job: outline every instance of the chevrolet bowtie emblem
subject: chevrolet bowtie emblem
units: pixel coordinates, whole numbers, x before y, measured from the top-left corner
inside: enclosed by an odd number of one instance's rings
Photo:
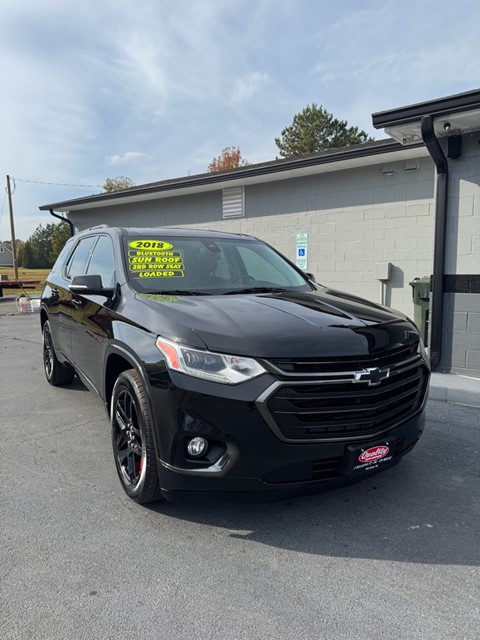
[[[377,367],[373,368],[367,368],[360,371],[354,372],[354,377],[352,381],[354,383],[366,383],[370,386],[376,386],[389,377],[390,373],[390,369],[381,369]]]

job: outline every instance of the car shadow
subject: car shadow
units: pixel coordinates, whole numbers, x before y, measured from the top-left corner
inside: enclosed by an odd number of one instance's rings
[[[71,383],[66,384],[55,387],[56,394],[60,392],[66,394],[70,392],[75,392],[73,393],[82,392],[87,392],[91,394],[93,398],[97,398],[96,394],[92,393],[79,378],[76,374]],[[35,371],[40,371],[43,376],[43,370],[42,372],[39,367],[33,367],[32,370]],[[45,384],[49,383],[45,380],[44,380]]]
[[[480,565],[480,486],[478,470],[480,443],[479,430],[452,429],[447,423],[436,422],[426,432],[415,450],[396,467],[349,487],[311,496],[273,503],[205,503],[192,501],[188,503],[158,503],[149,507],[165,516],[223,529],[223,535],[242,541],[252,541],[281,549],[317,555],[429,564]]]

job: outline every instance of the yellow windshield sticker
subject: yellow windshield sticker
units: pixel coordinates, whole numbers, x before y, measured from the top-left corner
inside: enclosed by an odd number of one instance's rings
[[[180,301],[182,301],[181,300],[180,296],[169,295],[159,294],[138,294],[142,297],[149,300],[153,300],[161,302],[167,302],[176,303]]]
[[[184,277],[184,269],[183,256],[181,251],[174,251],[172,243],[156,240],[137,240],[129,242],[128,259],[128,267],[133,278],[161,278]]]
[[[134,277],[145,278],[159,278],[180,277],[184,277],[184,271],[175,271],[171,270],[169,271],[142,271],[137,273]]]
[[[129,247],[133,249],[138,249],[161,250],[168,250],[173,248],[172,244],[164,241],[156,240],[150,240],[134,240],[129,243]]]

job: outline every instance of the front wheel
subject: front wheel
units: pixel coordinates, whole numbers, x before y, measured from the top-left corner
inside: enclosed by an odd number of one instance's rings
[[[43,353],[44,369],[47,380],[52,386],[60,386],[70,384],[74,377],[75,373],[73,368],[67,364],[63,364],[57,359],[53,345],[49,321],[45,321],[43,328]]]
[[[141,505],[161,499],[161,495],[153,436],[153,422],[148,397],[140,377],[135,369],[130,369],[121,373],[117,379],[114,386],[111,403],[112,444],[117,471],[123,487],[128,496]]]

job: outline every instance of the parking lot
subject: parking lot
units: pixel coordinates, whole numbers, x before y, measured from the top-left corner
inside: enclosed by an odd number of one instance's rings
[[[96,638],[229,639],[346,639],[478,639],[480,630],[480,409],[429,401],[427,431],[416,449],[391,471],[349,488],[275,504],[157,504],[148,508],[136,505],[123,493],[113,463],[108,422],[101,402],[76,379],[72,387],[51,388],[44,379],[38,314],[0,317],[1,388],[0,529],[0,639],[43,640]]]

